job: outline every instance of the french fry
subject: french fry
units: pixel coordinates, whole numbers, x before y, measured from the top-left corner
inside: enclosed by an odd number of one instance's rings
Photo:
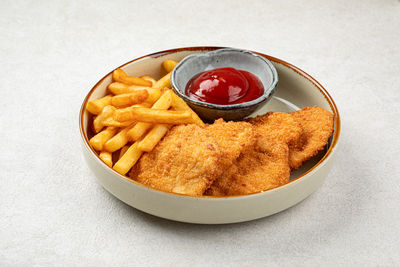
[[[133,105],[134,106],[138,106],[142,107],[151,108],[153,104],[146,101],[147,102],[142,102],[141,104]]]
[[[128,136],[129,140],[133,141],[137,141],[138,140],[151,128],[153,124],[151,123],[139,122],[129,131],[128,132]]]
[[[160,89],[165,87],[170,88],[171,88],[170,78],[171,74],[171,72],[169,72],[169,73],[157,81],[153,86],[153,88]]]
[[[110,152],[102,151],[99,155],[100,159],[110,167],[112,167],[112,154]]]
[[[144,102],[147,98],[148,98],[149,94],[147,90],[137,90],[137,91],[130,93],[126,94],[122,94],[114,96],[111,99],[111,104],[116,107],[125,107]]]
[[[117,133],[117,128],[115,127],[107,127],[106,129],[97,134],[91,138],[89,142],[92,147],[96,150],[99,151],[103,150],[103,147],[105,143]]]
[[[116,110],[114,114],[114,120],[122,122],[128,121],[147,122],[151,123],[174,124],[182,124],[193,123],[193,119],[191,113],[188,111],[179,111],[161,110],[149,108],[137,107],[131,107],[129,108]]]
[[[111,116],[105,117],[101,122],[103,126],[107,126],[120,127],[126,127],[131,125],[133,123],[130,121],[126,121],[122,122],[118,121],[115,120],[112,115]],[[131,108],[134,107],[143,107],[147,108],[151,107],[151,104],[149,103],[142,103],[140,104],[132,105]],[[114,110],[112,114],[117,110],[113,106]]]
[[[128,139],[127,132],[135,125],[131,125],[123,129],[118,133],[108,140],[104,145],[104,150],[105,150],[109,152],[114,152],[121,148],[127,144],[129,140]]]
[[[204,126],[205,125],[204,123],[194,111],[188,106],[186,102],[177,95],[174,93],[172,93],[172,101],[171,106],[176,110],[185,110],[190,112],[192,116],[194,123],[200,126]]]
[[[129,147],[130,146],[126,145],[122,147],[119,154],[119,158],[117,159],[120,159],[125,153],[128,149]]]
[[[148,87],[152,86],[152,83],[149,81],[138,77],[132,76],[128,76],[123,70],[118,68],[119,69],[114,70],[113,75],[113,77],[114,81],[123,83],[129,85],[150,86]]]
[[[149,81],[152,83],[152,87],[156,82],[156,80],[150,76],[148,75],[144,75],[139,78],[141,78]]]
[[[154,104],[151,108],[154,109],[162,109],[166,110],[171,107],[172,101],[172,90],[167,89],[169,90],[164,91],[162,95],[160,97]]]
[[[135,141],[139,140],[152,126],[152,123],[139,122],[129,131],[128,132],[128,136],[130,140]],[[163,109],[167,110],[171,105],[172,99],[172,92],[173,91],[169,90],[165,92],[164,93],[160,98],[156,101],[152,107],[152,109]]]
[[[164,92],[160,89],[156,89],[150,88],[149,90],[148,88],[149,95],[148,97],[143,103],[149,104],[150,106],[150,107],[160,98],[163,93]]]
[[[115,121],[122,122],[133,122],[133,118],[132,111],[133,107],[129,107],[125,108],[119,109],[114,114],[113,118]]]
[[[108,88],[110,92],[116,95],[133,93],[139,90],[147,90],[149,94],[149,96],[146,100],[145,102],[150,104],[152,105],[153,104],[159,99],[163,92],[163,89],[150,88],[150,87],[137,86],[131,85],[131,86],[124,84],[116,82],[109,84]]]
[[[114,164],[113,169],[119,173],[123,175],[125,175],[135,164],[141,156],[143,152],[138,148],[138,142],[133,143],[118,161]]]
[[[131,121],[127,121],[121,122],[115,120],[111,117],[104,119],[102,123],[105,126],[120,127],[118,128],[125,127],[126,127],[132,124],[132,122]]]
[[[104,120],[106,120],[108,118],[112,117],[113,114],[116,109],[116,108],[110,105],[106,105],[108,106],[105,106],[100,114],[94,119],[93,123],[95,132],[98,133],[100,132],[105,125],[104,124]]]
[[[117,82],[113,82],[107,87],[110,92],[116,95],[121,94],[131,93],[132,92],[136,90],[132,90],[128,89],[129,87],[129,86],[122,83]]]
[[[175,67],[175,66],[179,63],[173,60],[167,60],[163,62],[162,65],[164,69],[168,72],[171,72]]]
[[[151,89],[151,87],[143,86],[132,85],[128,85],[123,83],[117,82],[113,82],[108,86],[108,90],[115,95],[131,93],[133,93],[139,90],[146,90]]]
[[[161,124],[156,124],[148,133],[144,138],[144,139],[140,141],[138,146],[141,151],[150,152],[151,152],[158,143],[164,136],[172,126],[173,125]]]
[[[111,95],[108,95],[102,98],[87,102],[86,110],[93,114],[97,115],[101,113],[102,109],[106,106],[111,104]]]

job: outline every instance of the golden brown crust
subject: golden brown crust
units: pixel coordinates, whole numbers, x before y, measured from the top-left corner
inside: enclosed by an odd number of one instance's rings
[[[270,112],[266,114],[251,119],[248,121],[254,125],[258,133],[265,137],[271,144],[276,143],[282,143],[286,144],[290,147],[297,147],[301,141],[303,130],[301,126],[291,115],[287,113],[275,112]]]
[[[257,145],[254,147],[247,149],[227,171],[216,180],[206,192],[205,194],[215,196],[238,195],[253,193],[274,188],[284,184],[288,182],[290,173],[290,169],[288,163],[288,149],[286,145],[265,146],[267,141],[263,140],[262,143],[262,147]],[[263,137],[259,135],[258,140],[263,139]]]
[[[248,120],[253,126],[253,128],[257,135],[257,141],[253,147],[249,147],[226,172],[217,179],[206,192],[207,195],[219,196],[230,195],[239,195],[253,193],[274,188],[289,182],[290,170],[288,159],[289,157],[289,144],[297,142],[301,135],[302,130],[299,124],[288,113],[268,113]]]
[[[291,113],[291,115],[301,126],[303,130],[301,140],[297,146],[290,147],[289,156],[289,163],[292,169],[295,169],[299,167],[306,161],[317,154],[321,150],[322,150],[327,143],[329,138],[333,132],[333,114],[325,109],[318,107],[306,107],[298,111]]]
[[[226,122],[220,118],[213,123],[215,124],[207,125],[206,130],[208,130],[210,135],[215,138],[222,152],[222,157],[223,165],[232,165],[242,152],[248,148],[254,146],[256,141],[256,137],[251,124],[246,122],[231,122],[233,121]]]
[[[174,127],[157,146],[152,152],[144,154],[130,174],[133,179],[143,184],[152,188],[164,191],[196,196],[202,195],[215,179],[221,175],[228,167],[230,167],[243,150],[252,145],[254,141],[251,125],[245,122],[236,123],[230,122],[217,121],[215,124],[204,127],[205,128],[194,125],[183,125]]]

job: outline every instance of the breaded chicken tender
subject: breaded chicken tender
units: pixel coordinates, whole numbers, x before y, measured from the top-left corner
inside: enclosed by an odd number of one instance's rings
[[[218,119],[212,125],[207,125],[206,130],[208,130],[210,135],[216,139],[218,146],[222,150],[225,155],[223,157],[224,165],[229,164],[233,164],[240,154],[248,148],[253,147],[256,141],[256,135],[251,124],[246,122],[234,122],[232,121],[226,122],[222,119]]]
[[[301,138],[297,145],[290,147],[289,156],[289,163],[291,168],[295,169],[301,166],[306,161],[317,154],[317,153],[324,148],[333,132],[333,114],[325,109],[318,107],[306,107],[298,111],[292,112],[291,115],[297,123],[298,122],[303,130]]]
[[[269,112],[267,114],[250,119],[249,118],[249,122],[254,126],[256,131],[261,135],[265,137],[270,143],[283,143],[291,147],[297,147],[303,132],[301,125],[288,113],[274,112]]]
[[[200,127],[195,125],[184,125],[176,126],[172,129],[168,133],[152,152],[144,154],[137,164],[132,170],[130,174],[131,178],[149,187],[167,192],[171,192],[194,196],[198,196],[202,195],[215,179],[221,175],[226,169],[230,167],[240,154],[248,147],[252,146],[255,140],[253,131],[250,124],[245,122],[236,123],[219,120],[215,124],[204,127]]]
[[[289,151],[287,145],[267,145],[269,141],[263,140],[254,147],[247,149],[227,171],[212,184],[210,188],[206,191],[205,195],[214,196],[240,195],[253,193],[274,188],[286,184],[289,180],[290,172],[290,168],[288,164],[288,155]],[[263,137],[259,135],[258,139],[263,139]]]
[[[269,113],[249,120],[257,134],[257,141],[255,146],[248,148],[228,170],[215,181],[207,191],[206,194],[216,196],[248,194],[274,188],[287,183],[290,175],[289,156],[289,144],[295,144],[301,136],[302,130],[299,124],[293,118],[290,114],[284,113]]]

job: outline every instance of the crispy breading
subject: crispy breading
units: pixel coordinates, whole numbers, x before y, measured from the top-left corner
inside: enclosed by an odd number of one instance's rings
[[[333,132],[333,114],[325,109],[318,107],[306,107],[298,111],[292,112],[291,115],[301,126],[303,130],[302,137],[296,146],[290,146],[289,157],[289,163],[292,169],[295,169],[299,167],[306,161],[317,154],[321,150],[322,150],[327,143],[329,138]]]
[[[253,145],[255,139],[249,123],[244,122],[236,123],[219,120],[215,124],[204,127],[200,127],[195,125],[182,125],[174,127],[155,148],[152,152],[144,154],[130,174],[133,179],[143,184],[152,188],[164,191],[196,196],[202,195],[215,179],[221,175],[228,167],[230,167],[243,150]]]
[[[291,115],[287,113],[275,112],[270,112],[263,115],[248,120],[255,128],[259,134],[263,136],[271,143],[283,143],[289,145],[287,146],[296,147],[302,135],[303,130],[301,126]]]
[[[249,120],[257,134],[257,141],[255,146],[248,148],[228,170],[215,181],[207,191],[206,195],[220,196],[229,195],[239,195],[253,193],[274,188],[289,182],[290,168],[288,160],[289,154],[289,144],[297,142],[301,135],[302,130],[299,124],[288,113],[268,113],[266,114]]]
[[[268,144],[268,140],[262,140],[264,136],[259,136],[259,143],[254,147],[247,149],[227,171],[212,184],[210,188],[206,191],[205,195],[215,196],[238,195],[248,194],[270,189],[274,188],[287,183],[289,181],[290,169],[288,162],[288,147],[284,144],[276,145]]]
[[[164,191],[184,194],[189,195],[201,195],[204,191],[220,173],[218,166],[221,161],[223,153],[217,145],[216,139],[207,134],[207,129],[194,125],[183,125],[172,128],[160,143],[149,153],[145,153],[130,173],[131,178],[143,184],[152,188]]]
[[[248,148],[254,146],[256,140],[256,136],[251,124],[246,122],[234,122],[232,121],[226,122],[222,119],[218,119],[212,125],[207,125],[206,130],[208,130],[210,135],[216,138],[218,145],[222,150],[224,154],[223,157],[224,165],[229,165],[233,164],[240,154]]]

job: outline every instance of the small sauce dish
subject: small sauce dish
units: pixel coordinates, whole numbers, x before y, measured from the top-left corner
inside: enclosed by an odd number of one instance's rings
[[[192,54],[184,58],[173,70],[171,76],[171,85],[176,94],[186,101],[189,106],[203,119],[210,122],[220,118],[227,120],[241,120],[250,115],[270,100],[274,92],[278,82],[278,75],[276,70],[272,63],[266,58],[246,50],[230,48],[224,48],[208,52]],[[191,79],[197,74],[202,72],[220,68],[225,68],[229,67],[250,72],[258,77],[262,83],[264,88],[264,93],[259,97],[251,101],[242,103],[225,105],[208,103],[191,98],[185,93],[186,86]]]

